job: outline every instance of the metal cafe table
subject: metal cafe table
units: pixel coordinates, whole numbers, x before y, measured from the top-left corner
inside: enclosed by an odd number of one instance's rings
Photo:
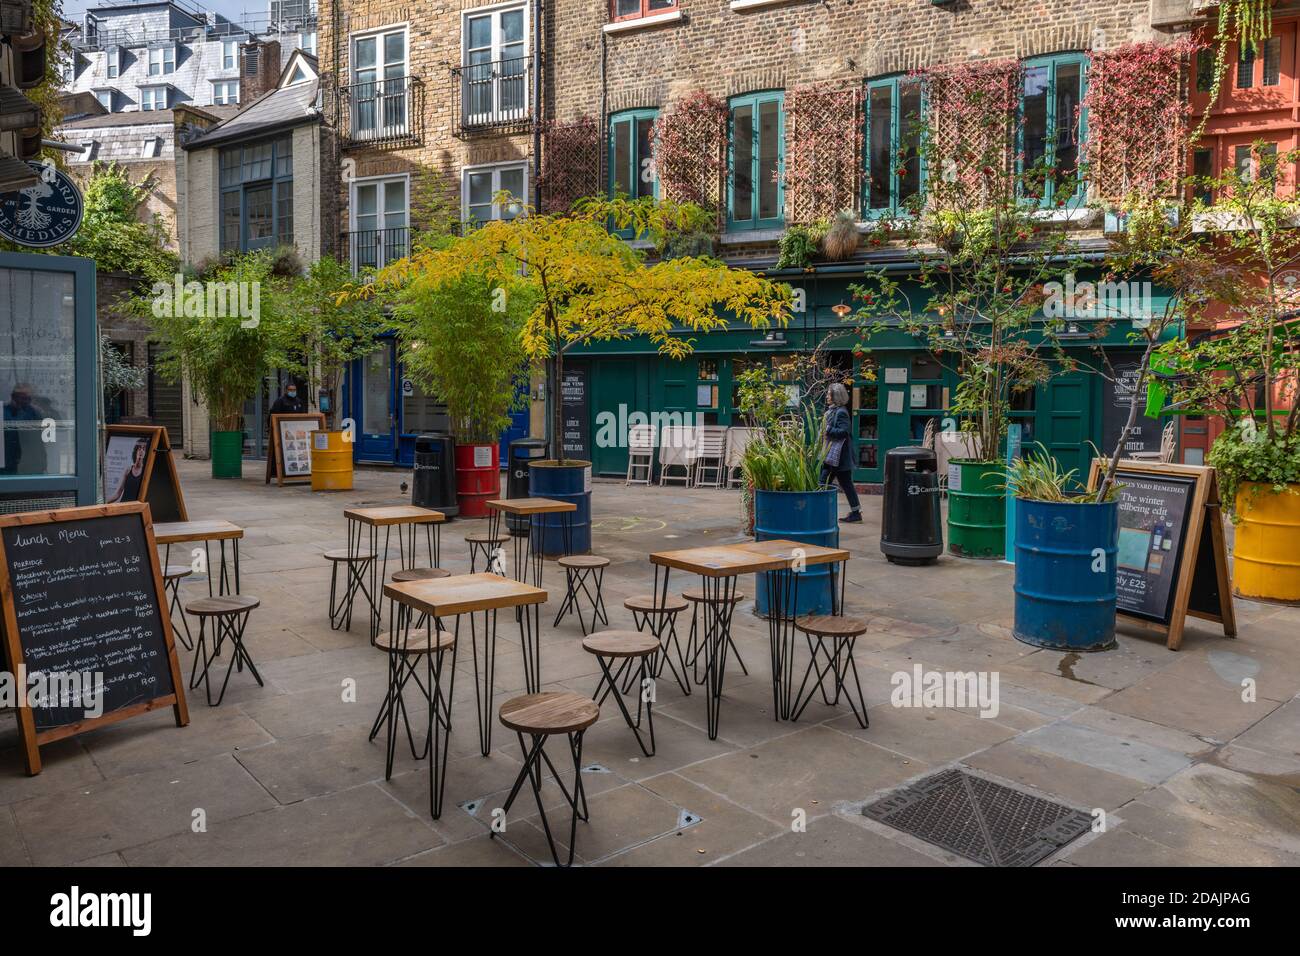
[[[782,560],[784,564],[779,568],[766,573],[765,580],[768,602],[770,647],[773,679],[774,719],[791,719],[801,710],[793,692],[795,627],[800,571],[809,566],[830,564],[832,615],[842,615],[844,606],[844,589],[848,571],[841,566],[852,556],[847,550],[802,543],[784,539],[740,543],[734,546],[746,551]],[[816,659],[809,666],[815,670]]]
[[[655,602],[660,606],[666,605],[670,572],[673,568],[700,575],[704,604],[703,650],[705,659],[705,692],[708,737],[715,740],[718,732],[722,691],[737,577],[744,574],[781,570],[788,564],[788,558],[744,549],[739,546],[711,546],[672,551],[651,553],[650,560],[655,567]],[[668,615],[656,615],[655,633],[661,642]]]
[[[403,615],[407,628],[413,618],[426,613],[438,627],[452,630],[459,643],[462,615],[468,616],[474,663],[476,707],[478,716],[481,753],[487,757],[491,744],[493,688],[496,662],[497,610],[504,608],[515,608],[523,654],[525,685],[528,693],[540,693],[540,608],[548,596],[545,590],[491,573],[451,575],[445,578],[386,584],[383,590],[385,596],[404,605],[415,613]],[[444,619],[456,617],[455,626],[448,628]],[[480,662],[480,624],[481,628],[482,658]],[[390,610],[390,621],[397,620]]]
[[[349,606],[353,596],[351,576],[362,552],[362,536],[368,532],[368,554],[374,556],[368,561],[369,589],[359,586],[370,605],[370,637],[372,644],[378,636],[382,607],[380,584],[387,581],[388,550],[393,529],[398,528],[400,570],[406,570],[415,567],[416,551],[416,531],[418,526],[424,526],[430,567],[437,567],[440,556],[440,525],[446,518],[442,512],[409,505],[348,508],[343,513],[348,523]],[[382,556],[377,545],[381,527],[385,531]]]
[[[236,594],[240,593],[239,560],[239,542],[244,534],[243,529],[229,522],[221,520],[194,520],[160,523],[153,526],[156,544],[165,546],[163,566],[170,564],[170,551],[173,544],[199,542],[203,544],[206,562],[209,596]],[[210,545],[211,541],[219,541],[220,557],[217,589],[214,595]],[[227,541],[231,544],[232,560],[227,561]]]
[[[575,503],[540,497],[525,497],[521,498],[488,500],[484,503],[489,510],[489,537],[496,537],[500,532],[503,513],[528,519],[528,534],[513,536],[514,550],[514,564],[511,571],[515,579],[522,582],[530,579],[525,569],[531,566],[532,571],[531,580],[534,587],[541,587],[545,540],[545,515],[558,513],[561,517],[562,549],[565,555],[572,554],[572,515],[578,509]]]

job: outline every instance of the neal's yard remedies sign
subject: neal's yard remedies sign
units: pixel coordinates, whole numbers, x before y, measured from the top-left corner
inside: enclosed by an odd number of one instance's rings
[[[1164,634],[1170,650],[1180,647],[1186,616],[1191,615],[1222,624],[1226,636],[1235,636],[1235,619],[1230,590],[1226,548],[1215,473],[1212,468],[1178,464],[1121,460],[1117,468],[1119,535],[1117,558],[1117,612]],[[1098,458],[1093,462],[1088,486],[1095,491],[1107,462]]]
[[[83,216],[83,204],[81,195],[75,183],[50,163],[30,162],[30,166],[40,175],[40,180],[33,185],[17,191],[0,194],[0,234],[18,244],[30,247],[49,247],[68,241],[77,232]]]
[[[28,773],[40,772],[39,745],[168,705],[172,706],[178,727],[189,722],[147,504],[136,502],[0,516],[0,611],[9,675],[20,692],[16,701]]]

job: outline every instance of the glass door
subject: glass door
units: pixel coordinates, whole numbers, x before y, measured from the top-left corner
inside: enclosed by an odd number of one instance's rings
[[[856,481],[876,483],[883,481],[883,456],[880,449],[880,391],[877,366],[874,359],[862,359],[856,377],[852,397],[856,430],[854,434],[857,458],[855,465],[854,477]]]
[[[354,417],[357,426],[355,458],[361,460],[388,463],[396,462],[397,444],[397,427],[394,403],[394,343],[390,340],[381,343],[378,349],[356,363],[358,381],[353,389]]]

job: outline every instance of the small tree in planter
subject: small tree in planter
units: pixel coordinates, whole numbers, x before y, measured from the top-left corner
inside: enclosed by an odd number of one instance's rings
[[[452,433],[457,445],[457,454],[473,462],[476,449],[486,448],[493,467],[481,473],[486,480],[474,495],[461,496],[460,514],[471,517],[486,514],[485,501],[499,494],[498,438],[510,422],[509,412],[516,406],[522,384],[526,388],[528,364],[519,335],[531,305],[531,288],[516,280],[509,286],[495,286],[485,270],[464,272],[443,280],[425,273],[416,274],[400,292],[393,321],[402,341],[402,360],[407,375],[448,406]]]
[[[1216,468],[1223,500],[1238,524],[1235,552],[1234,582],[1238,595],[1289,602],[1300,602],[1300,573],[1272,559],[1272,555],[1300,553],[1300,406],[1296,389],[1300,368],[1300,232],[1295,229],[1300,203],[1276,197],[1276,170],[1292,166],[1300,157],[1300,150],[1276,157],[1258,142],[1253,149],[1252,171],[1244,175],[1235,169],[1202,186],[1214,190],[1215,207],[1200,217],[1217,228],[1214,265],[1223,277],[1225,316],[1199,316],[1202,328],[1224,323],[1221,329],[1164,345],[1158,358],[1174,402],[1187,409],[1221,414],[1230,422],[1213,444],[1207,461]]]
[[[279,258],[271,252],[255,252],[212,267],[200,273],[193,288],[195,294],[186,294],[183,309],[162,301],[163,292],[156,287],[154,294],[134,296],[131,307],[152,324],[153,336],[161,347],[157,368],[163,376],[174,383],[186,378],[208,407],[212,430],[212,473],[214,478],[237,478],[242,475],[243,403],[256,392],[271,367],[268,359],[275,347],[279,317],[275,305],[278,296],[270,294]],[[228,294],[222,307],[208,309],[206,291],[213,282],[234,293],[234,303]]]

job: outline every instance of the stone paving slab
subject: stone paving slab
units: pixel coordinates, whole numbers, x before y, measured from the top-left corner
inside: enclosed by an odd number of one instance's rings
[[[931,568],[907,568],[886,563],[878,549],[880,498],[866,497],[862,525],[842,526],[841,543],[853,552],[846,591],[849,611],[869,620],[855,653],[872,725],[861,729],[845,707],[811,703],[798,723],[773,720],[767,624],[753,614],[753,578],[742,581],[732,634],[750,672],[728,665],[719,739],[708,741],[700,687],[686,696],[666,672],[655,688],[656,757],[643,757],[611,699],[586,737],[583,764],[593,821],[578,828],[577,859],[602,865],[973,865],[860,814],[863,803],[939,769],[960,765],[1081,809],[1107,811],[1106,832],[1087,834],[1049,860],[1048,865],[1294,865],[1300,861],[1300,609],[1238,602],[1241,637],[1227,641],[1206,622],[1190,622],[1180,653],[1134,628],[1122,626],[1116,651],[1090,655],[1037,650],[1011,638],[1011,567],[945,558]],[[362,469],[353,492],[314,495],[306,486],[266,487],[255,464],[243,481],[213,481],[206,462],[180,462],[187,503],[194,518],[224,518],[247,528],[240,555],[243,590],[262,599],[250,620],[246,641],[267,686],[236,673],[220,709],[190,692],[191,726],[176,729],[168,712],[131,720],[43,748],[44,773],[26,778],[12,723],[0,724],[0,863],[511,866],[551,863],[530,790],[520,794],[502,839],[488,839],[489,827],[520,767],[518,744],[495,720],[495,709],[524,686],[521,647],[512,615],[499,616],[492,756],[480,757],[474,708],[474,655],[465,632],[456,655],[450,766],[443,817],[429,818],[427,762],[414,760],[399,737],[393,778],[384,781],[384,741],[366,739],[387,682],[387,658],[370,646],[365,611],[358,607],[350,631],[333,631],[326,616],[330,571],[320,552],[346,543],[345,507],[402,503],[403,470]],[[598,480],[592,492],[596,552],[612,559],[603,583],[613,628],[633,626],[622,599],[651,589],[650,551],[741,541],[739,494],[733,490],[633,488]],[[573,617],[552,628],[564,578],[547,563],[541,637],[544,686],[590,694],[600,673]],[[890,695],[920,665],[924,671],[998,675],[997,716],[981,718],[979,706],[895,707]],[[455,520],[442,528],[442,565],[454,573],[469,571],[465,533],[486,529],[483,521]],[[567,840],[558,787],[546,774],[543,802]],[[548,747],[567,786],[574,772],[561,740]],[[191,578],[182,588],[188,599],[206,594],[206,581]],[[698,582],[674,572],[673,592]],[[206,814],[206,832],[191,827],[198,809]],[[683,614],[677,628],[684,643],[691,621]],[[194,655],[179,651],[186,674]],[[795,682],[807,660],[799,649]]]

